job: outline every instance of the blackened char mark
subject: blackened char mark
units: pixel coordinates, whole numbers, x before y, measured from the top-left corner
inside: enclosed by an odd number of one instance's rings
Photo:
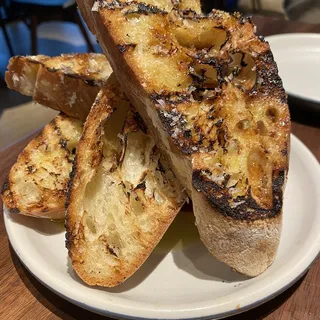
[[[159,13],[163,14],[167,14],[167,12],[155,6],[149,5],[143,3],[139,3],[138,6],[138,13],[143,14],[155,14]]]
[[[289,156],[288,155],[288,148],[283,149],[281,150],[281,154],[285,157]]]
[[[27,173],[30,174],[36,172],[37,170],[32,164],[31,166],[27,166]]]
[[[86,84],[90,86],[100,86],[104,85],[105,82],[100,80],[95,80],[87,77],[89,76],[84,74],[78,73],[63,73],[64,77],[69,77],[69,78],[81,80]],[[61,69],[53,69],[47,68],[48,71],[52,72],[61,71]]]
[[[276,212],[281,212],[283,202],[282,198],[283,194],[283,191],[282,191],[285,181],[285,171],[283,170],[276,173],[274,171],[273,176],[273,208],[275,211]]]
[[[122,150],[119,160],[119,166],[121,166],[123,162],[125,155],[127,147],[128,138],[128,134],[124,134],[120,139],[120,143],[122,148]]]
[[[55,118],[50,122],[50,126],[52,126],[55,132],[58,136],[61,136],[62,134],[60,129],[56,120],[56,118]],[[40,133],[39,137],[41,135]]]
[[[50,72],[57,72],[59,69],[47,67],[47,70]]]
[[[220,45],[219,50],[221,50],[224,46],[225,44],[229,42],[230,37],[230,33],[229,30],[228,30],[223,26],[217,26],[216,29],[221,29],[225,31],[226,33],[226,37],[224,42]]]
[[[242,25],[246,23],[251,23],[249,24],[254,25],[253,22],[252,17],[250,16],[245,16],[247,17],[242,16],[237,18],[239,19],[239,22],[241,25]]]
[[[67,147],[67,145],[68,141],[62,138],[60,138],[59,143],[61,147],[62,148],[66,150],[68,150]]]
[[[254,61],[256,65],[256,71],[257,83],[261,83],[259,88],[256,83],[251,92],[249,93],[250,95],[260,93],[258,94],[268,95],[272,93],[272,95],[278,97],[281,103],[287,104],[287,96],[285,91],[283,87],[282,81],[278,74],[278,69],[275,61],[274,60],[272,52],[269,49],[269,51],[258,56],[258,58],[255,58]]]
[[[192,134],[191,130],[185,130],[183,133],[184,137],[187,139],[191,139],[192,138]]]
[[[263,37],[265,36],[259,35],[258,37],[261,42],[266,42],[265,38]]]
[[[285,176],[285,171],[273,172],[273,207],[270,209],[261,208],[254,199],[251,194],[250,188],[246,196],[237,197],[236,201],[243,201],[243,203],[233,208],[229,204],[231,197],[226,189],[207,179],[202,174],[202,170],[197,170],[193,172],[193,185],[198,192],[202,192],[213,207],[217,208],[222,215],[230,217],[237,220],[255,221],[256,220],[275,217],[281,213],[282,207],[282,198],[283,192],[282,192]]]
[[[199,14],[193,10],[191,9],[185,9],[183,10],[178,10],[178,14],[179,14],[181,18],[186,19],[192,20],[194,21],[198,21],[206,16]]]
[[[133,115],[134,119],[136,122],[139,128],[143,133],[147,134],[147,127],[144,122],[140,115],[136,112],[134,112]]]
[[[192,71],[188,74],[192,77],[193,81],[192,86],[198,86],[196,85],[201,84],[207,79],[204,76]]]
[[[223,119],[219,119],[215,124],[216,127],[220,128],[223,122]]]
[[[96,81],[92,79],[83,79],[84,83],[90,86],[102,86],[102,82],[100,81]]]
[[[109,253],[114,256],[118,258],[118,256],[113,248],[107,244],[106,247]]]
[[[65,209],[67,210],[70,203],[72,188],[73,181],[76,174],[77,168],[77,156],[73,162],[73,164],[72,169],[69,175],[69,179],[67,187],[67,190],[65,192],[66,200],[65,205]]]
[[[123,7],[128,5],[128,3],[122,3],[121,1],[117,0],[113,0],[109,2],[108,2],[104,0],[98,0],[99,2],[99,7],[100,7],[112,10],[119,9],[123,8]]]
[[[172,137],[173,144],[183,153],[188,155],[196,151],[192,149],[193,144],[192,141],[192,137],[188,138],[188,134],[184,135],[185,130],[184,127],[184,123],[183,116],[180,116],[179,120],[173,125],[172,124],[173,122],[172,117],[178,116],[178,114],[167,112],[166,113],[160,110],[158,110],[158,116],[163,124],[167,132],[171,137],[176,129],[179,133],[180,132],[179,136],[175,137],[176,138]],[[164,115],[166,114],[167,116]],[[167,115],[169,114],[170,116]]]
[[[155,104],[159,104],[159,101],[162,100],[166,103],[164,104],[176,105],[181,103],[190,101],[192,95],[188,93],[174,92],[170,92],[162,91],[164,92],[160,93],[155,92],[150,95],[150,97]]]
[[[142,15],[156,14],[160,13],[161,14],[167,14],[167,12],[155,6],[149,5],[142,3],[138,3],[136,7],[136,9],[126,11],[125,14],[125,15],[136,14],[144,14]]]
[[[143,181],[137,185],[134,189],[135,190],[140,189],[144,191],[146,188],[146,183],[147,182]]]
[[[77,74],[67,73],[69,74],[64,74],[65,76],[76,79],[81,80],[86,84],[90,86],[99,86],[103,85],[104,82],[102,81],[97,81],[93,79],[88,79],[88,76],[81,74]]]
[[[220,146],[224,151],[225,152],[227,152],[226,145],[226,144],[228,140],[228,131],[226,126],[219,126],[217,130],[217,139]]]
[[[73,166],[71,171],[69,175],[69,180],[67,188],[67,190],[65,190],[65,199],[66,197],[65,206],[65,221],[64,225],[66,230],[65,239],[65,245],[68,250],[70,250],[74,236],[72,236],[71,229],[68,222],[69,219],[68,214],[68,208],[70,203],[72,190],[73,181],[75,177],[77,170],[77,156],[73,162]],[[70,256],[70,251],[69,254]]]
[[[20,210],[16,207],[14,208],[10,208],[9,211],[11,213],[19,214],[20,212]]]
[[[133,43],[129,43],[127,44],[121,44],[123,45],[119,44],[117,45],[118,49],[119,50],[121,54],[125,53],[126,51],[130,49],[134,49],[136,46],[137,45]]]
[[[207,64],[211,66],[217,70],[217,74],[218,86],[221,88],[224,83],[226,82],[224,78],[225,78],[226,73],[228,66],[228,61],[224,59],[210,58],[206,58],[199,61],[202,64]],[[223,43],[222,47],[224,45]]]
[[[166,173],[166,172],[164,167],[160,161],[159,160],[157,168],[155,169],[164,174]]]
[[[10,190],[10,186],[9,177],[8,175],[5,180],[3,186],[2,184],[1,194],[4,194],[5,191]]]

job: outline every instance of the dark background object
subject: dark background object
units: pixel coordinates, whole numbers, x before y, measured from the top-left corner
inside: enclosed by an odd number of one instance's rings
[[[28,27],[30,31],[31,43],[31,55],[38,55],[37,42],[37,27],[41,22],[53,20],[69,21],[77,24],[87,44],[89,52],[95,52],[94,48],[90,40],[87,32],[78,12],[76,2],[66,6],[62,5],[42,5],[32,1],[22,2],[11,0],[0,0],[0,26],[3,31],[7,46],[11,56],[15,55],[14,54],[9,36],[6,27],[7,24],[15,21],[23,21]]]
[[[238,0],[201,0],[201,4],[203,12],[208,13],[213,9],[218,9],[230,12],[237,11],[237,6]]]
[[[31,98],[24,96],[17,92],[7,89],[4,79],[5,66],[10,57],[16,55],[34,55],[41,54],[54,55],[62,53],[75,52],[79,50],[70,51],[71,44],[66,48],[61,41],[51,41],[51,46],[56,46],[54,53],[49,48],[43,53],[44,41],[39,36],[40,32],[38,27],[42,22],[55,21],[60,21],[65,24],[71,22],[78,26],[79,30],[79,36],[83,38],[87,48],[83,48],[89,52],[93,52],[97,51],[97,46],[92,38],[90,40],[88,32],[78,12],[76,2],[60,0],[51,1],[27,0],[21,0],[24,2],[19,2],[19,0],[0,0],[0,34],[3,40],[0,45],[0,95],[1,99],[0,104],[0,116],[4,109],[24,103],[31,100]],[[25,30],[23,36],[16,37],[21,29]],[[68,39],[66,39],[65,43],[69,43]],[[16,44],[20,41],[19,45]]]
[[[306,124],[317,127],[320,127],[320,103],[310,100],[301,98],[297,96],[292,95],[288,95],[288,102],[290,110],[290,114],[292,119],[300,122]]]
[[[44,21],[57,20],[68,21],[76,23],[79,27],[82,34],[87,44],[89,53],[95,51],[83,24],[81,20],[78,12],[76,3],[70,4],[72,5],[66,7],[62,6],[51,6],[35,4],[30,1],[30,3],[21,3],[16,1],[12,1],[12,6],[23,13],[24,16],[29,17],[29,21],[28,26],[30,30],[31,34],[31,49],[32,55],[38,54],[37,45],[37,25]]]
[[[224,10],[226,8],[225,4],[225,0],[212,0],[214,1],[206,0],[201,0],[201,5],[203,12],[208,13],[213,9],[217,9]]]

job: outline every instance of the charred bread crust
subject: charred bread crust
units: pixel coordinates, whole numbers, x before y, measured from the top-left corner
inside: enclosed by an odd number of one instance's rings
[[[19,207],[18,209],[16,206],[16,205],[13,194],[10,189],[10,184],[9,175],[8,175],[5,180],[2,186],[1,193],[1,197],[2,195],[3,202],[10,213],[20,213]]]
[[[1,193],[2,195],[5,191],[10,190],[10,184],[9,177],[7,174],[7,177],[6,177],[4,182],[2,186]]]
[[[260,206],[252,196],[249,188],[245,196],[240,196],[235,199],[235,203],[239,203],[234,207],[230,207],[230,195],[224,193],[224,191],[222,187],[210,180],[203,178],[201,170],[193,171],[193,185],[198,192],[202,192],[213,206],[219,208],[220,213],[233,219],[251,221],[262,219],[271,218],[281,214],[282,213],[283,199],[283,187],[285,183],[285,172],[281,171],[273,174],[278,176],[273,179],[273,204],[271,209],[265,209]]]
[[[144,14],[144,15],[161,13],[159,14],[169,14],[165,9],[174,9],[181,10],[184,12],[190,12],[197,13],[201,12],[201,8],[200,1],[194,0],[175,0],[169,1],[171,2],[166,5],[163,1],[163,5],[166,7],[161,8],[157,6],[140,2],[127,2],[116,0],[110,0],[106,1],[102,0],[94,1],[93,0],[91,10],[93,11],[97,11],[101,8],[105,8],[111,10],[130,8],[129,10],[125,10],[125,15],[132,14]],[[189,8],[193,7],[193,10],[189,9],[184,9],[185,7]],[[90,21],[87,25],[91,26]]]

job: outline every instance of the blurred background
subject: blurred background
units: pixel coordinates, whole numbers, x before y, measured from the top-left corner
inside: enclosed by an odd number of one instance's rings
[[[54,111],[33,106],[35,120],[24,126],[24,130],[19,129],[16,135],[14,129],[6,129],[4,124],[11,123],[13,118],[18,125],[20,117],[26,117],[20,112],[16,112],[22,105],[31,99],[7,89],[4,80],[4,75],[9,58],[14,55],[31,55],[42,54],[53,56],[63,53],[88,52],[102,52],[95,39],[90,33],[78,12],[75,0],[0,0],[0,132],[0,148],[16,140],[16,138],[48,121],[55,115]],[[215,1],[214,0],[203,1],[203,6],[206,11],[216,8],[223,9],[227,11],[238,11],[250,15],[269,16],[285,20],[296,20],[300,22],[315,24],[320,23],[320,0],[221,0]]]
[[[30,55],[43,54],[53,56],[61,53],[82,52],[90,51],[101,52],[100,46],[96,43],[95,38],[91,35],[81,17],[78,13],[75,0],[0,0],[0,73],[2,86],[4,73],[10,56],[15,55]],[[281,19],[297,20],[312,23],[320,23],[320,0],[208,0],[202,2],[206,12],[216,7],[228,11],[239,11],[246,14],[256,14],[273,16]]]

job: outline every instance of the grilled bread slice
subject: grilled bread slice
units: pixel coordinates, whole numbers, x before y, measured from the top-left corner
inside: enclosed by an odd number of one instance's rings
[[[33,97],[33,100],[43,105],[56,110],[61,111],[68,115],[84,121],[91,107],[100,88],[106,81],[112,72],[110,65],[104,55],[100,54],[65,54],[55,57],[50,57],[41,55],[35,56],[17,56],[10,59],[5,78],[8,87],[17,91],[25,95]]]
[[[67,188],[76,146],[80,138],[83,126],[83,123],[79,120],[60,114],[46,126],[38,136],[31,141],[18,157],[17,161],[11,169],[2,189],[2,196],[3,202],[10,212],[41,218],[60,219],[64,219],[65,193]]]
[[[120,99],[120,93],[116,93],[116,87],[109,91],[110,87],[101,90],[84,126],[84,130],[77,148],[70,185],[66,219],[66,243],[72,263],[73,268],[83,281],[90,285],[96,285],[110,287],[120,284],[135,272],[149,256],[175,217],[186,199],[185,195],[170,169],[162,158],[156,145],[152,138],[146,133],[144,124],[137,113],[132,109],[127,99]]]
[[[159,145],[166,154],[177,177],[192,198],[196,223],[202,240],[211,253],[237,271],[249,276],[256,276],[265,270],[274,260],[281,234],[283,194],[288,168],[290,120],[285,93],[268,43],[255,34],[255,27],[250,19],[216,10],[205,16],[190,10],[180,10],[169,1],[154,0],[146,3],[119,0],[93,1],[78,0],[78,5],[91,30],[97,37],[124,91],[133,103]]]

